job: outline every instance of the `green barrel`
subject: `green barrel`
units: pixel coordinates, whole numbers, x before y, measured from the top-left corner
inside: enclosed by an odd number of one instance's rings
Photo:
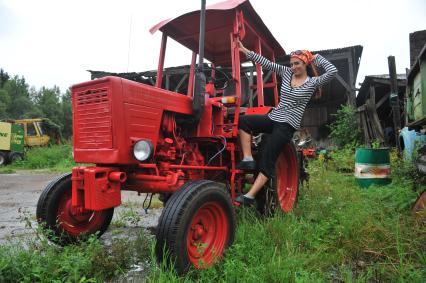
[[[366,188],[370,186],[371,184],[384,185],[391,183],[390,172],[390,161],[389,148],[381,148],[377,149],[365,148],[357,148],[355,155],[355,177],[359,186]]]

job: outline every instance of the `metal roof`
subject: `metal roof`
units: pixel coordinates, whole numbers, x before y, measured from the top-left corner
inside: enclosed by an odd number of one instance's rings
[[[261,37],[263,44],[267,43],[273,50],[276,58],[285,55],[284,50],[263,22],[248,0],[229,0],[211,5],[206,7],[205,50],[205,58],[216,64],[225,66],[231,64],[231,54],[230,35],[233,31],[233,25],[236,12],[241,10],[244,15],[244,19],[253,29],[256,34]],[[153,33],[159,30],[188,48],[194,52],[198,53],[200,9],[183,14],[175,18],[162,21],[151,28],[149,32]],[[254,33],[250,29],[246,28],[246,36],[243,40],[244,43],[254,42]],[[264,54],[269,55],[266,47],[262,49]],[[247,44],[247,48],[254,50],[254,46]]]
[[[370,86],[389,86],[389,90],[390,88],[390,79],[389,74],[383,74],[379,75],[371,75],[365,76],[365,78],[359,90],[358,94],[356,98],[356,102],[357,106],[363,105],[368,97],[369,96]],[[405,88],[406,84],[406,75],[404,74],[397,74],[397,78],[398,88],[402,87]],[[377,99],[386,94],[377,93],[376,96]]]
[[[407,77],[410,82],[418,72],[420,70],[420,66],[421,62],[425,60],[426,56],[426,43],[422,48],[419,54],[416,58],[407,76]]]

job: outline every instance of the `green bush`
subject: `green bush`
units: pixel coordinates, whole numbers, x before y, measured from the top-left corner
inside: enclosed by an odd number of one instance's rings
[[[406,187],[418,193],[422,192],[426,186],[426,176],[419,171],[411,160],[407,160],[400,158],[397,154],[397,150],[393,149],[390,154],[391,160],[391,178],[398,182],[403,183],[407,186]]]
[[[55,168],[65,167],[73,163],[72,152],[72,148],[71,144],[67,144],[63,145],[53,145],[49,147],[44,147],[32,148],[26,153],[26,157],[24,163],[25,167],[31,169]]]
[[[37,147],[31,148],[25,153],[25,157],[23,161],[18,161],[9,166],[8,165],[9,170],[18,169],[45,169],[50,171],[59,172],[69,172],[76,164],[73,159],[72,154],[72,146],[70,142],[60,145],[53,145],[46,147]]]
[[[336,171],[345,173],[349,173],[354,172],[355,160],[355,150],[356,149],[351,146],[345,146],[340,149],[336,149],[330,152],[329,156],[330,156],[329,160],[328,161],[329,168]]]
[[[357,122],[357,118],[356,109],[349,105],[342,105],[341,109],[339,109],[335,115],[336,119],[329,127],[331,131],[330,136],[331,140],[339,147],[348,146],[354,147],[362,142],[361,135]]]

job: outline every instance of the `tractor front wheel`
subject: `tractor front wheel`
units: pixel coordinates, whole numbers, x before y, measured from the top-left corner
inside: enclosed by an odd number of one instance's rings
[[[174,193],[167,202],[160,218],[156,234],[157,241],[156,246],[156,254],[159,262],[170,260],[178,274],[183,274],[187,272],[191,266],[201,269],[210,266],[219,260],[222,256],[226,248],[232,244],[235,236],[236,222],[236,218],[230,195],[221,184],[215,182],[204,180],[200,180],[187,183]]]
[[[114,209],[112,208],[100,211],[78,210],[71,205],[71,190],[72,184],[71,177],[71,173],[67,173],[50,182],[42,193],[38,201],[36,213],[37,221],[53,232],[49,236],[51,240],[61,245],[76,242],[84,235],[88,235],[95,234],[99,237],[105,232],[112,219]]]

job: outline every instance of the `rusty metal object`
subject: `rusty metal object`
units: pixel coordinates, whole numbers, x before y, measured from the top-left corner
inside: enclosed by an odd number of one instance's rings
[[[418,220],[426,220],[426,190],[422,192],[414,204],[411,210],[413,214],[414,217]]]

